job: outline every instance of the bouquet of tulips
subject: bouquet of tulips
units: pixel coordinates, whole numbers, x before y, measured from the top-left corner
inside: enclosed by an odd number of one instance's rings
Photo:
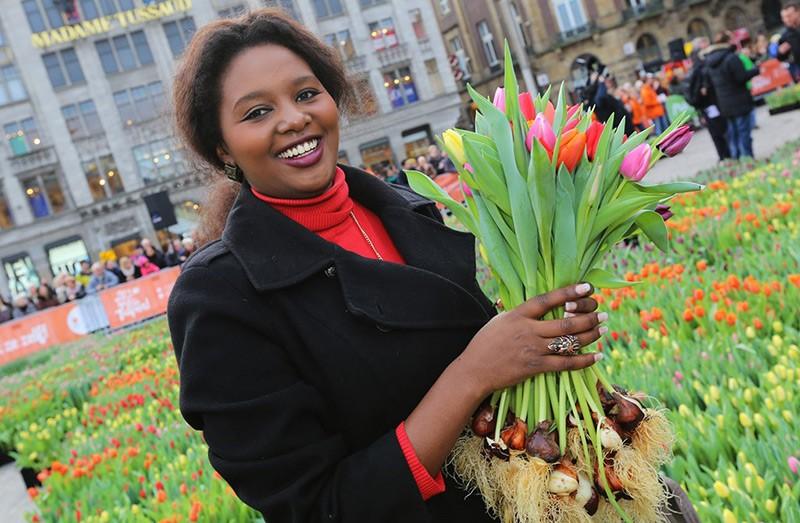
[[[549,92],[537,97],[519,92],[507,44],[505,51],[505,86],[490,100],[467,87],[478,108],[474,132],[452,128],[444,133],[440,142],[456,166],[464,189],[465,203],[456,202],[426,175],[414,171],[407,173],[413,190],[446,206],[479,241],[479,250],[491,269],[504,307],[511,308],[538,294],[581,281],[589,281],[598,289],[632,285],[601,267],[606,252],[623,239],[641,233],[666,252],[669,235],[659,208],[674,195],[702,188],[688,181],[652,186],[641,182],[657,159],[679,153],[692,137],[683,115],[662,134],[648,142],[650,129],[626,137],[623,123],[596,121],[590,108],[567,105],[562,87],[555,106],[549,101]],[[600,367],[595,366],[585,370],[543,374],[495,394],[475,414],[470,429],[454,449],[452,458],[456,472],[469,488],[479,490],[489,511],[505,521],[657,521],[663,518],[667,497],[656,471],[671,455],[673,432],[662,411],[644,406],[645,398],[611,384]],[[565,311],[556,311],[549,318],[561,316]]]

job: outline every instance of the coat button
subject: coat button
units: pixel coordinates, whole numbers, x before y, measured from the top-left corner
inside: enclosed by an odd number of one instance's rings
[[[335,266],[330,266],[324,270],[324,274],[329,278],[333,278],[336,274],[336,270]]]

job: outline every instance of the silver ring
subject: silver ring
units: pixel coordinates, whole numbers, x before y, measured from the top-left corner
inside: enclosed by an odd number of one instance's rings
[[[576,354],[580,347],[580,343],[576,336],[572,335],[565,335],[554,338],[547,346],[548,350],[554,354],[571,355]]]

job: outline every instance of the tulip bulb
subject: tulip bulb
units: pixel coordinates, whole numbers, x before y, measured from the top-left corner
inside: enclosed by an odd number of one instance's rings
[[[558,445],[555,440],[555,434],[551,429],[551,423],[548,421],[543,421],[537,427],[533,433],[528,438],[525,447],[528,454],[549,463],[555,463],[560,459],[561,453]]]
[[[590,516],[595,514],[599,506],[599,496],[591,481],[583,472],[578,472],[578,488],[575,495],[575,500],[579,505],[583,507]]]
[[[606,419],[601,426],[599,433],[600,441],[603,449],[607,449],[613,451],[619,450],[624,445],[621,437],[615,428],[611,427],[612,420]]]
[[[560,463],[556,465],[549,477],[547,491],[560,496],[567,496],[578,490],[579,484],[579,478],[576,470],[573,464],[567,459],[563,459]]]
[[[514,450],[521,450],[525,449],[527,430],[527,424],[519,418],[517,418],[512,425],[502,431],[501,436],[502,441],[510,448]]]
[[[476,412],[473,418],[471,427],[473,432],[480,437],[484,437],[488,436],[494,432],[496,425],[496,421],[495,410],[490,404],[485,404]]]

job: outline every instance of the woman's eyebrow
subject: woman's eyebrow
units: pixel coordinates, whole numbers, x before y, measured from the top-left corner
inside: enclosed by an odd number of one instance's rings
[[[263,90],[256,90],[244,95],[237,100],[233,107],[234,111],[241,104],[265,96],[266,92]],[[317,81],[316,75],[311,74],[309,75],[305,75],[295,78],[291,83],[292,86],[295,87],[310,81]]]

